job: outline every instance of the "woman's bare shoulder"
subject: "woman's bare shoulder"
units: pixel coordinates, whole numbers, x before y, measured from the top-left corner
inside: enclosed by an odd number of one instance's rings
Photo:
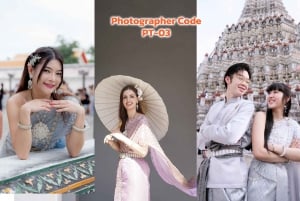
[[[27,91],[23,91],[12,95],[12,96],[8,98],[7,103],[8,105],[12,105],[17,106],[21,105],[25,103],[29,100],[28,93]]]

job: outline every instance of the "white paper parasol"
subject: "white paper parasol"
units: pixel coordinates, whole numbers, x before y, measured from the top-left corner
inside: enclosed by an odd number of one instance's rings
[[[95,106],[96,112],[100,119],[107,129],[111,132],[115,129],[119,127],[120,123],[119,114],[119,109],[120,93],[123,88],[127,85],[131,84],[136,85],[143,91],[143,100],[139,102],[141,107],[147,118],[150,128],[157,138],[159,140],[164,137],[168,129],[169,122],[166,107],[162,99],[155,89],[149,84],[140,79],[128,76],[120,75],[115,75],[104,79],[99,83],[95,89]]]

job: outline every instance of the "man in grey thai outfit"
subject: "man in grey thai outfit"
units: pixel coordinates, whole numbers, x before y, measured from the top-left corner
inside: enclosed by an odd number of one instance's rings
[[[238,63],[229,67],[224,76],[224,82],[226,90],[225,95],[225,99],[212,105],[197,135],[197,145],[203,157],[199,170],[198,181],[198,199],[202,201],[244,201],[246,198],[246,190],[248,170],[247,164],[243,157],[243,149],[251,143],[251,137],[248,128],[254,112],[254,105],[251,101],[245,100],[241,97],[247,92],[250,83],[251,75],[249,65],[244,63]]]

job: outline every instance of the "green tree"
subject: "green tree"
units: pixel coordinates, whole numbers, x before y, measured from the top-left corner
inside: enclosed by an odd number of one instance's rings
[[[60,52],[62,55],[64,59],[64,62],[65,64],[78,63],[78,60],[74,55],[73,49],[75,48],[79,48],[79,43],[76,41],[71,42],[67,42],[63,37],[64,36],[59,35],[57,38],[57,43],[58,41],[59,45],[57,48]]]

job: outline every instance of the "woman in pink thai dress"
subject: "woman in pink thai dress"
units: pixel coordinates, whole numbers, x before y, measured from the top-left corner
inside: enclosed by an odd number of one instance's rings
[[[117,171],[115,192],[114,197],[115,201],[150,201],[150,192],[149,175],[150,171],[148,163],[144,158],[150,152],[153,165],[162,179],[167,183],[176,187],[180,190],[191,196],[196,196],[196,186],[194,181],[187,181],[185,178],[167,157],[158,142],[157,137],[153,134],[146,116],[143,111],[141,104],[143,92],[137,85],[129,84],[122,89],[120,95],[119,114],[120,124],[118,128],[114,130],[112,134],[107,135],[104,139],[104,143],[110,145],[112,149],[120,153],[120,158]]]

